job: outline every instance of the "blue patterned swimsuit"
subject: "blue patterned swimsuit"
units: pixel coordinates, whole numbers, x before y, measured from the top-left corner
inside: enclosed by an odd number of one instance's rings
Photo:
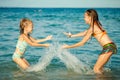
[[[18,40],[16,47],[22,54],[23,53],[25,52],[27,45],[28,45],[26,41],[24,41]],[[15,52],[12,57],[13,59],[16,58],[23,58],[23,54],[22,56],[20,53],[16,52]]]

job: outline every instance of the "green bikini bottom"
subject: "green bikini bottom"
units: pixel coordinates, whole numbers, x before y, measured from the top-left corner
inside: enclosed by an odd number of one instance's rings
[[[103,49],[101,53],[104,53],[113,52],[113,54],[117,53],[117,49],[116,45],[112,42],[113,43],[109,43],[103,46]]]

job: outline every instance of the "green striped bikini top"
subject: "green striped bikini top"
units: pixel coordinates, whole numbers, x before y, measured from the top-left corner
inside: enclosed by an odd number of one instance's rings
[[[25,52],[25,50],[27,46],[28,45],[26,41],[24,41],[18,40],[16,47],[19,49],[21,53]]]

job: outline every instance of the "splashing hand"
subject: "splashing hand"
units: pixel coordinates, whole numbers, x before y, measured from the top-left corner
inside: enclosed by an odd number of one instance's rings
[[[49,44],[45,44],[44,43],[45,47],[49,47],[51,45]]]
[[[70,33],[64,32],[63,32],[67,37],[71,38],[72,34],[69,32]]]
[[[70,46],[65,44],[61,47],[65,49],[65,48],[69,48],[67,47]]]
[[[52,35],[48,36],[47,35],[46,40],[51,40],[52,39]]]

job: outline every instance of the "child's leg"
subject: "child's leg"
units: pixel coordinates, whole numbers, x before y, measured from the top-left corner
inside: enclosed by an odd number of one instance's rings
[[[14,58],[14,62],[16,62],[22,69],[26,69],[30,66],[26,64],[24,60],[20,58],[16,58],[15,60]]]
[[[112,54],[112,52],[107,52],[109,53],[104,53],[100,55],[94,67],[94,72],[97,73],[102,74],[102,70],[103,66],[107,63],[110,58]]]
[[[30,65],[28,62],[24,57],[23,60],[29,67]]]

